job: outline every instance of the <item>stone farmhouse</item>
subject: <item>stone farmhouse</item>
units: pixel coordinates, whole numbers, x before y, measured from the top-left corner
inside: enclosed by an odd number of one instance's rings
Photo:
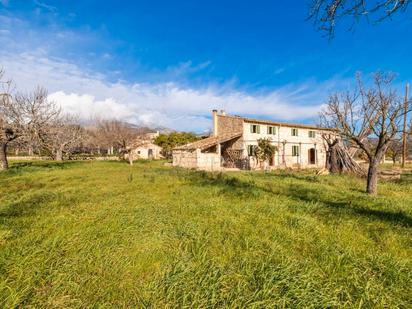
[[[154,139],[159,136],[159,132],[149,132],[140,135],[128,148],[129,152],[127,156],[131,155],[133,160],[144,159],[154,159],[154,160],[163,158],[162,153],[161,155],[162,148],[154,143]]]
[[[268,169],[285,168],[324,168],[326,161],[326,146],[322,137],[322,133],[333,133],[332,130],[310,125],[283,123],[273,121],[254,119],[237,116],[228,115],[223,111],[212,110],[213,134],[209,137],[196,142],[181,146],[173,150],[173,165],[182,167],[213,171],[233,168],[244,169],[256,169],[261,167],[258,163],[254,154],[259,139],[267,137],[275,148],[275,155],[265,164]]]

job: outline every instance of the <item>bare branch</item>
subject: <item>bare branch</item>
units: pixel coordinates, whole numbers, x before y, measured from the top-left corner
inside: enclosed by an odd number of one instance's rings
[[[313,20],[318,29],[326,34],[329,38],[333,38],[336,24],[346,17],[352,17],[353,24],[350,28],[363,17],[369,22],[378,23],[390,18],[395,14],[399,12],[405,12],[410,4],[411,0],[312,0],[310,6],[308,19]]]

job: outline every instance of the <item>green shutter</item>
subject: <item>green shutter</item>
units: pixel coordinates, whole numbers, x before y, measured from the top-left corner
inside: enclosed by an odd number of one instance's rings
[[[292,156],[299,156],[299,146],[292,146]]]
[[[257,133],[260,134],[260,125],[257,125]]]

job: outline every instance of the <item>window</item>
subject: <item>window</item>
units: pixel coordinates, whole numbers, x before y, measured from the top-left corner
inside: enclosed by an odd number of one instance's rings
[[[267,134],[270,135],[276,135],[276,127],[272,126],[268,126],[267,129]]]
[[[291,135],[294,136],[298,136],[298,129],[294,128],[292,128],[291,131]]]
[[[311,130],[309,132],[309,138],[315,138],[316,136],[316,132]]]
[[[260,134],[260,125],[253,125],[253,123],[250,127],[250,129],[251,133],[255,133]]]
[[[292,146],[292,156],[297,157],[295,156],[299,156],[299,146]]]
[[[254,156],[256,151],[256,146],[254,145],[248,145],[247,149],[248,151],[248,156]]]

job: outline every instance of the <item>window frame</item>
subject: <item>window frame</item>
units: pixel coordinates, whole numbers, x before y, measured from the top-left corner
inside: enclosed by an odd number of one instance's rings
[[[316,131],[314,130],[309,130],[308,133],[309,138],[316,138]]]
[[[292,128],[291,131],[291,136],[293,136],[297,137],[299,133],[297,128]],[[296,132],[296,134],[293,133]]]
[[[270,135],[276,135],[276,126],[267,126],[267,134]],[[273,130],[272,131],[272,132],[269,131]]]
[[[292,145],[292,157],[299,157],[300,155],[300,146],[298,145]]]
[[[255,134],[260,134],[260,125],[256,124],[250,124],[250,133]],[[254,133],[254,128],[256,128],[256,130]]]
[[[250,155],[250,157],[255,155],[256,153],[256,147],[258,146],[254,145],[247,145],[247,152],[249,157]]]

